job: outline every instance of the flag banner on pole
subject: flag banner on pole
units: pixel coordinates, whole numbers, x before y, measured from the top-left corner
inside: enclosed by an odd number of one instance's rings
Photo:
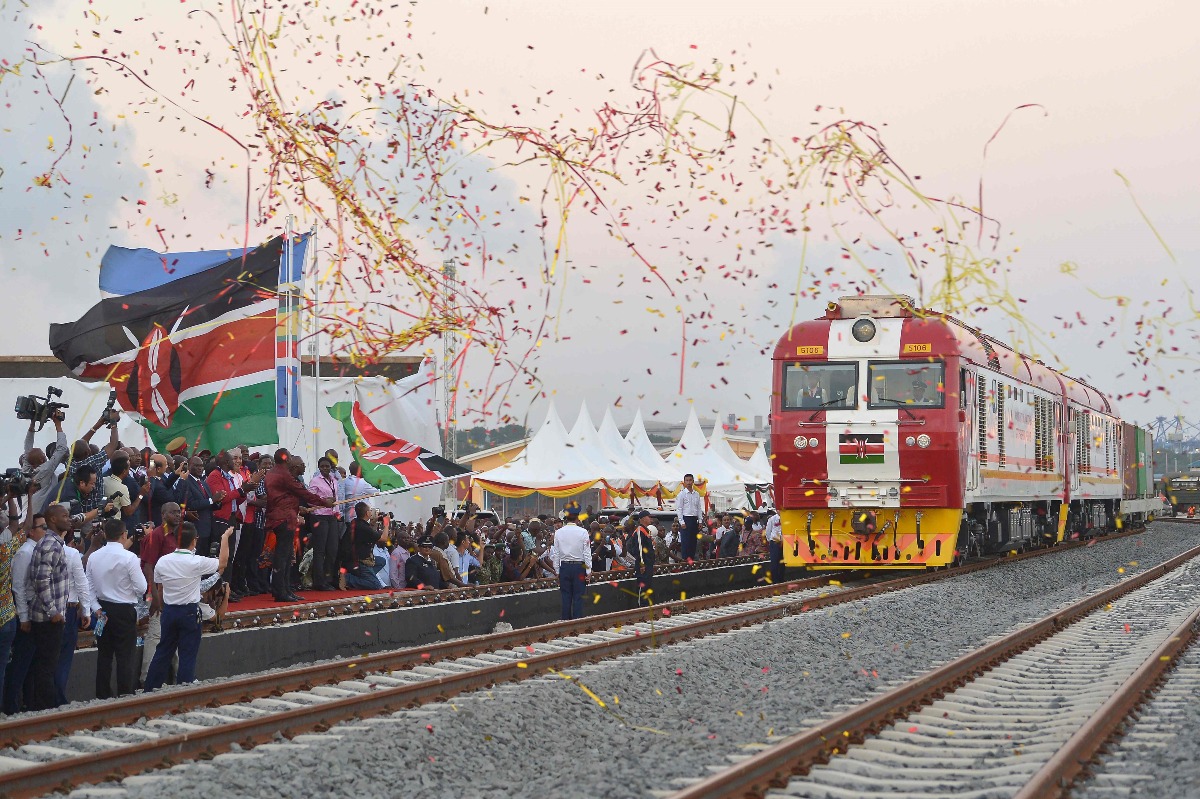
[[[354,458],[361,468],[363,479],[382,492],[419,487],[451,480],[470,473],[468,469],[432,453],[413,443],[396,437],[378,428],[363,410],[359,401],[338,402],[328,408],[330,415],[342,424]]]
[[[121,408],[140,417],[156,447],[162,448],[171,440],[182,436],[190,445],[214,451],[242,443],[252,446],[277,442],[276,393],[276,312],[282,236],[211,268],[148,289],[101,301],[75,323],[50,325],[51,351],[80,378],[106,380],[116,390]]]
[[[190,252],[162,253],[146,248],[126,248],[113,245],[108,248],[101,260],[99,280],[100,291],[104,297],[122,296],[158,287],[221,265],[235,258],[241,258],[246,251],[241,247]],[[295,237],[294,254],[290,268],[285,259],[280,260],[280,285],[301,283],[303,277],[306,249],[310,233]]]
[[[300,313],[307,249],[311,233],[292,236],[290,242],[285,244],[279,267],[279,288],[276,337],[276,417],[297,419],[301,418],[299,382],[301,371],[298,343],[301,334]]]

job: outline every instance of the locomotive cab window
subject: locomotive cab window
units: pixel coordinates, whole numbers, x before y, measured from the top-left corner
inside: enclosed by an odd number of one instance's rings
[[[858,366],[854,363],[792,363],[785,366],[783,398],[784,410],[832,408],[858,408],[858,392],[857,388]]]
[[[942,361],[930,362],[872,362],[868,364],[869,408],[876,409],[901,406],[908,407],[939,408],[944,407],[945,393],[945,367]]]

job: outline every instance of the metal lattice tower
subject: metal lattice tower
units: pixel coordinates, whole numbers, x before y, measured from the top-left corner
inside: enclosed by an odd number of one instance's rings
[[[1149,426],[1154,435],[1155,449],[1164,454],[1166,472],[1173,472],[1188,468],[1197,461],[1200,448],[1200,424],[1189,421],[1180,415],[1172,417],[1158,417]]]
[[[443,456],[452,462],[456,462],[457,454],[456,384],[454,364],[457,357],[457,334],[450,330],[443,330],[442,335],[443,343],[442,366],[444,434],[443,449]],[[456,293],[456,263],[454,257],[443,261],[442,267],[443,285],[447,306],[452,302]],[[450,481],[445,484],[445,502],[448,508],[457,504],[456,481]]]

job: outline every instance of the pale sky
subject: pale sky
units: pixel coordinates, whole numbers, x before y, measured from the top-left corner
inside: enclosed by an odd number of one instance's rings
[[[891,153],[928,196],[976,203],[982,177],[986,213],[1001,222],[1006,278],[1026,317],[1016,322],[997,310],[963,318],[1004,340],[1028,322],[1044,333],[1034,353],[1111,393],[1124,394],[1122,416],[1142,422],[1179,413],[1196,418],[1196,317],[1186,297],[1200,250],[1200,106],[1195,89],[1200,60],[1194,34],[1200,14],[1191,3],[1019,2],[616,2],[600,3],[439,1],[411,3],[319,3],[281,25],[272,57],[288,98],[357,100],[346,77],[386,81],[401,47],[422,71],[405,74],[445,97],[457,96],[490,121],[546,128],[558,121],[586,127],[598,105],[631,102],[630,71],[648,47],[670,62],[722,62],[742,106],[743,147],[753,147],[751,112],[779,142],[809,135],[816,124],[849,117],[878,127]],[[27,67],[0,80],[0,259],[13,316],[2,345],[4,354],[46,353],[48,323],[77,319],[96,300],[99,259],[107,245],[208,249],[240,242],[244,225],[244,154],[235,145],[163,102],[166,98],[252,142],[246,100],[214,18],[229,29],[229,8],[223,4],[66,0],[29,4],[0,0],[0,58],[17,65],[30,41],[56,55],[108,55],[132,66],[157,92],[96,61],[45,65],[40,78]],[[718,220],[735,228],[728,238],[690,226],[663,224],[665,203],[680,201],[699,217],[711,210],[680,188],[651,191],[661,175],[629,175],[613,197],[632,205],[628,235],[647,251],[676,293],[670,294],[592,219],[576,215],[567,231],[571,263],[546,286],[533,206],[518,199],[539,196],[545,179],[536,168],[507,166],[478,157],[463,164],[475,202],[506,209],[504,227],[487,233],[489,249],[506,253],[504,265],[465,271],[466,282],[512,312],[521,327],[538,329],[547,303],[553,317],[530,363],[568,424],[585,398],[595,417],[618,399],[617,423],[627,423],[637,407],[661,419],[682,419],[690,402],[702,413],[767,414],[771,348],[793,318],[812,318],[863,272],[842,260],[832,217],[815,214],[802,276],[800,239],[756,234],[743,218]],[[1139,317],[1168,319],[1175,360],[1138,363]],[[916,294],[897,253],[887,249],[867,257],[892,288]],[[506,413],[536,424],[544,413],[544,400],[517,381]],[[440,262],[441,237],[415,225],[409,235],[429,263]],[[468,364],[466,393],[485,383],[489,358]],[[926,236],[934,219],[917,209],[901,218]],[[741,252],[734,276],[711,267],[701,276],[688,263],[729,263]],[[681,318],[703,316],[689,326],[680,393]],[[32,185],[60,155],[59,176],[49,188]],[[279,231],[279,218],[251,230],[255,242]],[[1012,115],[983,158],[984,145],[1014,108],[1037,103]],[[253,173],[255,203],[264,191],[261,171]],[[511,345],[523,352],[532,342],[518,334]],[[735,178],[753,185],[759,176],[748,170]]]

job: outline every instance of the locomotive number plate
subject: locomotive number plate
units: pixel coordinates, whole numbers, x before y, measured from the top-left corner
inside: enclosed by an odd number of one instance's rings
[[[824,354],[824,347],[820,345],[814,346],[798,346],[796,350],[796,355],[820,355]]]
[[[909,343],[904,345],[903,352],[907,354],[910,353],[930,353],[932,349],[931,343]]]

